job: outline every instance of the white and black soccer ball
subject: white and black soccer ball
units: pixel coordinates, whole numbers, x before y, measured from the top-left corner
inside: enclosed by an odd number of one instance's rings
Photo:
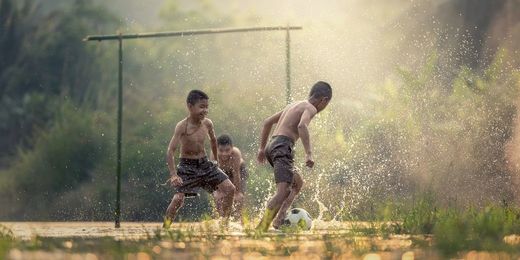
[[[305,210],[301,208],[294,208],[290,210],[283,222],[283,226],[293,227],[297,227],[302,229],[305,230],[310,230],[312,226],[312,219],[309,213]]]

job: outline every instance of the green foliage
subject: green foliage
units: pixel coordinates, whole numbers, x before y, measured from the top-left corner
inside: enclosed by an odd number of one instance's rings
[[[512,234],[517,234],[520,227],[518,220],[520,217],[520,212],[518,208],[513,208],[506,206],[490,206],[480,210],[470,208],[464,211],[454,209],[450,209],[442,211],[438,214],[438,220],[435,224],[434,232],[435,244],[440,250],[446,254],[451,255],[462,250],[480,250],[487,251],[510,250],[511,246],[504,243],[504,236]]]
[[[468,248],[467,233],[468,235],[468,226],[467,219],[465,219],[459,214],[452,210],[448,210],[439,214],[439,219],[434,228],[435,230],[435,244],[444,254],[451,255],[464,249]],[[495,241],[499,243],[501,241]]]
[[[367,235],[380,232],[385,232],[401,234],[422,235],[429,234],[433,235],[435,247],[444,254],[450,256],[464,250],[476,250],[489,251],[512,250],[513,246],[504,243],[504,237],[513,234],[518,234],[520,230],[520,208],[507,205],[492,205],[482,208],[471,207],[464,209],[452,207],[440,207],[431,193],[419,195],[416,201],[402,205],[395,205],[387,204],[386,210],[378,213],[380,219],[386,218],[385,213],[391,212],[393,221],[376,229],[376,231],[372,231]]]
[[[433,202],[433,199],[430,197],[424,197],[419,199],[419,201],[414,203],[412,208],[409,213],[404,215],[402,226],[404,233],[421,234],[431,234],[437,219],[437,208]]]
[[[370,219],[379,201],[393,201],[397,203],[410,203],[414,193],[429,190],[440,206],[449,205],[459,207],[475,204],[490,203],[488,199],[492,197],[510,200],[513,195],[507,180],[513,173],[505,171],[507,163],[504,154],[506,144],[511,137],[518,93],[518,79],[514,71],[507,67],[506,50],[498,52],[493,63],[481,74],[463,66],[451,85],[445,85],[437,79],[441,73],[435,52],[424,66],[413,70],[400,68],[398,80],[388,80],[381,86],[376,86],[370,92],[378,96],[359,112],[366,117],[351,124],[340,134],[346,142],[331,142],[330,138],[317,139],[320,146],[335,148],[346,147],[339,150],[326,150],[323,154],[339,154],[325,159],[324,164],[332,166],[324,172],[332,172],[330,191],[346,190],[344,199],[347,209],[341,213],[341,219]],[[325,136],[330,137],[330,128]],[[334,205],[332,201],[324,204]]]
[[[98,75],[111,70],[97,56],[104,51],[85,44],[81,40],[86,34],[114,27],[115,18],[102,8],[93,6],[86,1],[77,1],[67,9],[58,9],[47,14],[41,13],[35,4],[30,1],[19,1],[5,0],[0,3],[0,26],[7,29],[0,32],[0,42],[2,57],[0,64],[0,91],[2,95],[0,101],[0,135],[8,137],[2,138],[0,144],[3,148],[0,155],[12,154],[20,143],[30,148],[30,139],[35,129],[45,127],[54,118],[53,111],[48,109],[45,105],[56,97],[72,100],[79,104],[85,103],[93,104],[103,84]]]
[[[11,230],[6,227],[2,225],[0,225],[0,257],[5,258],[3,257],[7,257],[7,255],[14,243],[14,236]]]
[[[30,218],[32,214],[38,213],[40,218],[50,218],[60,213],[52,211],[54,200],[65,192],[78,188],[81,184],[89,181],[92,173],[101,159],[108,142],[99,131],[103,128],[96,121],[96,113],[89,113],[83,109],[74,107],[71,103],[66,102],[60,105],[56,120],[52,126],[46,131],[41,132],[34,141],[32,150],[20,150],[16,160],[12,162],[9,169],[0,171],[0,175],[8,185],[3,186],[2,193],[4,195],[2,199],[8,201],[18,201],[17,207],[13,206],[6,212],[19,214],[23,211],[23,216]],[[39,200],[33,199],[37,193]]]
[[[446,72],[443,67],[441,50],[424,50],[427,58],[424,64],[411,68],[400,65],[381,82],[363,86],[363,91],[352,101],[341,83],[334,85],[335,95],[330,106],[312,120],[311,132],[316,166],[312,171],[302,167],[303,149],[298,143],[296,161],[306,183],[294,206],[305,207],[313,216],[328,220],[381,220],[379,212],[384,211],[384,220],[403,219],[399,232],[433,233],[437,214],[435,209],[426,210],[429,201],[413,201],[414,194],[430,189],[438,208],[445,206],[463,207],[497,198],[511,200],[513,193],[504,155],[505,144],[511,137],[518,93],[518,74],[509,67],[509,53],[505,50],[499,51],[492,62],[480,71],[469,65]],[[115,152],[116,46],[110,43],[80,42],[86,34],[113,33],[120,22],[103,7],[83,1],[59,5],[44,13],[32,5],[3,0],[0,8],[2,28],[9,28],[0,32],[0,42],[5,59],[0,62],[0,123],[1,147],[5,147],[0,166],[0,194],[8,194],[0,200],[14,207],[0,213],[1,218],[44,219],[48,218],[109,220],[113,217]],[[189,37],[152,41],[124,41],[124,87],[122,212],[124,220],[159,220],[171,198],[172,188],[160,185],[168,176],[164,158],[166,148],[175,124],[186,116],[185,95],[192,88],[202,89],[210,95],[210,115],[218,133],[229,133],[245,156],[249,171],[247,209],[253,217],[259,214],[274,191],[272,169],[268,166],[258,166],[254,163],[261,120],[283,108],[284,63],[279,61],[284,57],[283,35],[268,34]],[[176,1],[165,1],[160,11],[161,29],[174,30],[241,25],[241,17],[221,13],[215,1],[194,1],[188,6]],[[180,213],[179,220],[198,220],[211,209],[207,194],[188,202]],[[306,77],[302,58],[295,55],[294,77]],[[380,201],[388,201],[403,209],[413,208],[407,216],[381,205]],[[304,98],[309,86],[294,86],[295,98]],[[27,195],[36,192],[43,194],[44,203],[37,203]],[[143,31],[137,25],[125,24],[124,30]],[[63,109],[74,111],[65,116]]]

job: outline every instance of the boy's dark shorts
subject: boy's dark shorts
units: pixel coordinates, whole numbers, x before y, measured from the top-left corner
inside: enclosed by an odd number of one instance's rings
[[[246,190],[246,185],[248,177],[248,172],[244,162],[242,163],[240,167],[240,174],[241,180],[240,187],[242,192],[245,192]],[[229,172],[225,172],[228,176],[230,180],[233,180],[233,174]]]
[[[292,183],[295,171],[294,166],[294,143],[292,139],[286,136],[281,135],[277,135],[272,137],[269,143],[266,148],[266,157],[269,162],[274,169],[275,181],[276,183],[285,182]]]
[[[182,185],[176,188],[176,193],[184,193],[186,197],[196,196],[201,187],[209,193],[214,192],[219,184],[228,179],[227,175],[214,163],[209,160],[205,157],[199,159],[190,159],[180,158],[180,161],[177,167],[177,173],[183,182]]]

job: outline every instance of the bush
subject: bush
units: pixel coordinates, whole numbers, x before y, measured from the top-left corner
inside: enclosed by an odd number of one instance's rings
[[[42,220],[51,218],[55,213],[51,210],[56,200],[60,200],[60,195],[68,191],[75,189],[91,178],[91,173],[102,159],[105,150],[109,142],[103,136],[103,127],[96,124],[96,113],[83,109],[74,107],[72,104],[65,102],[60,108],[57,114],[57,119],[50,128],[40,130],[34,142],[33,149],[19,151],[18,158],[12,162],[10,169],[0,171],[1,175],[9,185],[4,185],[0,191],[4,195],[2,199],[7,199],[5,206],[11,210],[2,211],[4,218],[12,216],[21,216],[25,219],[38,219]]]

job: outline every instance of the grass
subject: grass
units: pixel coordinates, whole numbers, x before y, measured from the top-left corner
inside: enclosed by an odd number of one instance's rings
[[[504,241],[504,236],[515,234],[520,234],[520,209],[503,206],[490,206],[480,210],[472,208],[463,211],[459,210],[451,209],[439,211],[436,216],[438,220],[434,222],[433,234],[435,238],[437,248],[449,256],[459,251],[464,250],[499,251],[504,251],[513,252],[518,251],[518,246],[509,244]]]
[[[11,230],[2,225],[0,225],[0,258],[2,258],[3,259],[11,248],[13,244],[14,238],[14,236]]]
[[[470,207],[463,209],[447,207],[439,207],[432,198],[428,196],[424,196],[408,207],[394,205],[391,210],[394,220],[391,224],[384,225],[379,228],[379,233],[386,234],[396,234],[429,235],[433,236],[433,247],[446,256],[452,256],[458,252],[471,250],[492,251],[520,252],[520,248],[516,245],[505,242],[504,237],[515,234],[520,234],[520,208],[511,206],[504,203],[497,205],[492,205],[482,208]]]
[[[47,238],[35,237],[29,241],[18,241],[10,230],[0,225],[0,258],[6,257],[10,250],[16,249],[25,252],[37,252],[41,251],[71,253],[92,253],[105,257],[125,258],[133,254],[146,254],[154,258],[183,256],[209,258],[216,256],[228,257],[233,254],[243,256],[267,256],[271,257],[303,255],[314,253],[322,257],[331,258],[343,255],[360,256],[372,252],[391,252],[412,250],[433,251],[438,255],[446,257],[461,256],[469,251],[502,252],[516,256],[520,255],[520,236],[512,239],[504,239],[509,235],[520,234],[520,208],[510,206],[506,204],[493,205],[483,208],[472,207],[461,209],[437,206],[434,201],[426,197],[408,205],[387,204],[373,217],[379,221],[353,222],[349,230],[332,230],[326,232],[312,231],[302,232],[297,229],[285,229],[280,233],[255,233],[252,223],[247,220],[243,234],[239,235],[223,231],[217,221],[212,220],[206,221],[197,228],[189,228],[167,230],[157,229],[141,240],[119,241],[112,238]]]

